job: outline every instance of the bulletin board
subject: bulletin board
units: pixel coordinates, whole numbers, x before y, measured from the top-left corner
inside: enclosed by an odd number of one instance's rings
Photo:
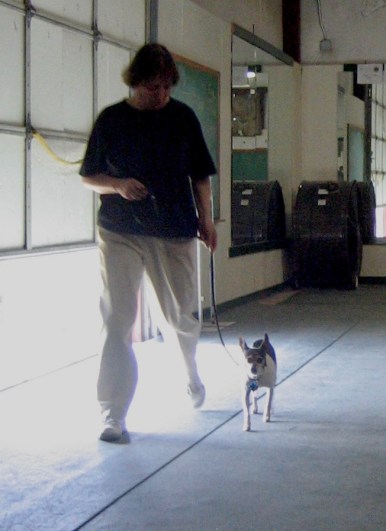
[[[204,136],[211,155],[218,171],[219,171],[219,73],[206,67],[180,57],[175,55],[176,62],[180,76],[179,82],[173,90],[172,96],[181,101],[189,105],[195,112],[201,124]],[[220,195],[219,174],[212,176],[213,204],[213,211],[214,219],[220,219]]]

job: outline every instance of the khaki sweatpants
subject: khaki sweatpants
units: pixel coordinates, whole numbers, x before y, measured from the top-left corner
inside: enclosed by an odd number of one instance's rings
[[[196,388],[201,382],[197,370],[195,358],[197,344],[200,332],[200,323],[192,314],[196,310],[197,290],[196,261],[196,239],[165,239],[132,235],[121,235],[100,228],[100,249],[101,271],[104,289],[101,298],[101,309],[104,325],[104,340],[97,389],[98,400],[101,406],[103,417],[118,420],[123,423],[136,389],[138,374],[137,363],[132,346],[132,334],[137,312],[138,293],[144,273],[150,281],[154,298],[150,303],[157,314],[162,313],[163,321],[169,325],[183,356],[187,373],[187,383]]]

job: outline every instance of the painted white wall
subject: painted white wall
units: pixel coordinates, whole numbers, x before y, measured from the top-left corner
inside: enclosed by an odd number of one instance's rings
[[[337,124],[338,72],[342,70],[342,66],[336,65],[319,67],[315,66],[303,66],[302,72],[301,114],[302,118],[302,180],[310,181],[325,180],[337,180]]]
[[[300,71],[296,66],[276,66],[264,68],[268,73],[269,84],[268,95],[268,114],[269,118],[268,133],[269,139],[268,164],[270,180],[278,180],[281,185],[287,218],[289,218],[292,211],[292,202],[293,188],[297,186],[297,180],[299,176],[299,159],[295,157],[300,148],[298,140],[300,128],[296,120],[296,109],[300,91],[296,80],[300,75]]]
[[[204,8],[218,17],[230,23],[234,23],[257,35],[278,48],[282,49],[282,0],[192,0],[197,4]]]
[[[386,62],[385,36],[386,18],[386,3],[382,0],[325,0],[321,1],[323,24],[327,38],[331,40],[332,48],[331,52],[320,52],[319,45],[323,35],[318,18],[317,1],[301,0],[301,33],[302,37],[301,52],[302,64],[345,63]]]
[[[302,107],[301,97],[300,97],[302,90],[302,66],[296,63],[295,62],[293,72],[293,92],[292,96],[293,114],[293,131],[298,133],[293,135],[292,171],[292,182],[291,186],[292,200],[292,207],[295,202],[297,189],[302,179],[301,171],[302,153],[302,136],[301,132],[302,128],[302,115],[301,111]]]
[[[385,269],[386,259],[386,245],[363,245],[363,255],[361,272],[361,276],[374,278],[379,277],[384,278],[386,275]]]

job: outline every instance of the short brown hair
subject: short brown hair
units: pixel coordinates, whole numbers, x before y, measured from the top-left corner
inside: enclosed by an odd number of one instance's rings
[[[173,86],[177,84],[179,80],[179,73],[173,57],[166,47],[160,44],[155,43],[151,43],[145,45],[138,50],[132,61],[123,72],[122,76],[124,83],[130,87],[135,87],[156,77],[160,76],[169,80]]]

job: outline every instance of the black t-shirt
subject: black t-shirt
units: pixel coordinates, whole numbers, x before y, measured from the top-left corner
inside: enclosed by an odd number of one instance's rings
[[[168,238],[175,237],[195,237],[197,233],[197,216],[191,189],[190,179],[194,181],[202,180],[217,172],[205,142],[199,121],[192,109],[183,103],[172,98],[162,110],[143,111],[135,109],[124,100],[103,110],[97,119],[91,133],[80,174],[89,177],[99,173],[103,173],[120,178],[133,177],[144,183],[149,191],[149,196],[143,201],[127,201],[118,194],[104,194],[100,196],[101,204],[98,215],[98,225],[113,232],[138,234]]]

